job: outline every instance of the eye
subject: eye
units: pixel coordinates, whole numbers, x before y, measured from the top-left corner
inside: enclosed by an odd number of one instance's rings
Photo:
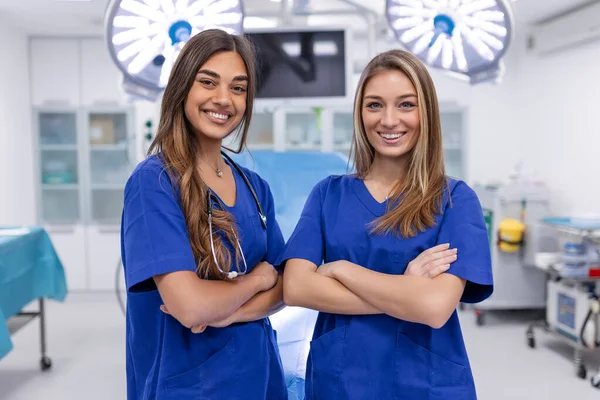
[[[202,78],[198,80],[201,84],[208,86],[213,86],[215,85],[213,81],[206,79]]]
[[[246,88],[242,86],[237,86],[233,87],[233,90],[239,93],[243,93],[246,92]]]
[[[399,105],[399,108],[408,109],[415,107],[417,106],[414,103],[410,102],[404,102]]]
[[[377,109],[381,107],[381,105],[379,103],[375,102],[371,102],[366,105],[366,108],[375,109]]]

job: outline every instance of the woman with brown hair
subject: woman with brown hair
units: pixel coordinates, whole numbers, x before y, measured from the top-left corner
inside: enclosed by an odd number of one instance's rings
[[[253,49],[247,39],[217,30],[207,30],[192,37],[178,56],[163,96],[158,133],[150,148],[148,158],[139,164],[127,182],[122,220],[121,249],[128,291],[126,351],[128,399],[287,399],[287,393],[275,335],[267,317],[282,308],[282,281],[272,265],[283,248],[284,240],[274,216],[274,205],[269,185],[256,174],[235,164],[221,149],[223,139],[231,134],[239,135],[238,154],[244,147],[251,117],[256,83]]]
[[[356,174],[329,177],[316,185],[308,199],[298,224],[276,264],[284,265],[284,300],[287,305],[307,307],[319,311],[307,364],[306,399],[419,399],[472,400],[476,398],[475,388],[456,310],[458,302],[479,302],[490,296],[493,287],[489,244],[481,206],[475,194],[466,183],[445,176],[439,111],[434,85],[426,68],[416,57],[406,51],[392,50],[376,56],[362,74],[355,97],[352,157]]]

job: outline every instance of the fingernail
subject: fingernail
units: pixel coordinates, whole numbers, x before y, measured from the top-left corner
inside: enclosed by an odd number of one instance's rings
[[[446,264],[444,267],[445,271],[446,270],[450,268],[450,264]]]
[[[449,248],[450,246],[450,244],[449,243],[445,243],[444,246],[445,248]]]

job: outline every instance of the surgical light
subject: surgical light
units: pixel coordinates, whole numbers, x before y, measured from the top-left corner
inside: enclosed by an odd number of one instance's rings
[[[111,0],[105,14],[106,36],[110,53],[117,66],[123,73],[123,90],[133,97],[155,100],[165,88],[173,65],[185,43],[194,35],[204,30],[215,28],[234,34],[242,33],[244,16],[241,0]]]
[[[506,52],[512,37],[513,23],[512,10],[508,1],[504,0],[386,0],[386,14],[389,25],[402,45],[429,66],[447,71],[468,81],[473,84],[489,81],[499,81],[505,72],[502,57]]]

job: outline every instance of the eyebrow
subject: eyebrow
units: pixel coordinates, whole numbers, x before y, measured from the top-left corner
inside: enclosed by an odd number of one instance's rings
[[[220,78],[219,74],[213,71],[205,69],[197,71],[197,74],[204,74],[212,77],[216,79],[220,79]],[[234,76],[233,81],[248,81],[248,77],[245,75],[239,75],[235,77]]]
[[[417,95],[413,94],[406,94],[397,97],[398,100],[402,100],[411,97],[417,97]],[[374,95],[368,95],[363,98],[368,99],[382,100],[384,99],[380,96]]]

